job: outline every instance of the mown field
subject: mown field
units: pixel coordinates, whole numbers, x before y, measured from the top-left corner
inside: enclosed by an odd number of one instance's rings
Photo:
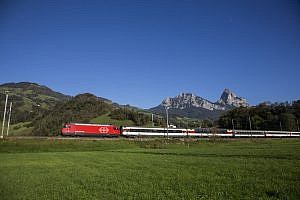
[[[169,140],[104,140],[100,141],[90,140],[24,139],[9,139],[0,142],[0,199],[114,199],[264,199],[300,199],[300,139],[226,140],[191,141]]]

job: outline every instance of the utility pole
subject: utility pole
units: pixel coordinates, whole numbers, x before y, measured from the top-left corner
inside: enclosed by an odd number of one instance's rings
[[[3,118],[2,129],[1,134],[1,138],[3,138],[4,127],[5,123],[6,111],[8,96],[8,92],[6,90],[6,97],[4,111]]]
[[[124,111],[125,121],[127,118],[126,109],[126,105],[122,106],[124,107]]]
[[[282,132],[282,125],[280,120],[280,128]]]
[[[250,132],[252,138],[252,127],[251,120],[250,116],[248,116],[249,122]]]
[[[8,121],[7,134],[6,135],[8,136],[10,124],[11,114],[12,106],[12,102],[10,102],[9,114]]]
[[[168,137],[168,129],[169,125],[168,118],[168,107],[167,106],[165,107],[166,113],[166,118],[167,122],[166,120],[167,126],[167,139]]]
[[[249,125],[251,131],[252,129],[252,127],[250,115],[248,118],[249,120]]]
[[[299,133],[299,123],[297,118],[296,120],[297,124],[297,129]]]
[[[154,128],[154,117],[153,113],[151,115],[152,125]]]
[[[234,122],[232,117],[231,121],[232,125],[232,133],[234,137],[235,135],[235,129],[234,131],[235,127],[234,129]]]

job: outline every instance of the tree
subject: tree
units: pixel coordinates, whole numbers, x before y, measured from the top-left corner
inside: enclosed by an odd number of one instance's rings
[[[280,122],[281,120],[283,130],[288,131],[296,131],[297,129],[296,118],[293,114],[289,113],[283,113],[281,114],[280,115]]]
[[[251,116],[252,129],[256,130],[260,130],[263,129],[264,119],[258,115],[257,114],[255,115],[252,117]]]

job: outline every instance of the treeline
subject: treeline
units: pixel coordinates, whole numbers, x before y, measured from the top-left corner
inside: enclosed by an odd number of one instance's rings
[[[244,107],[234,109],[227,112],[219,118],[218,122],[219,128],[234,129],[241,129],[264,130],[272,130],[295,131],[299,131],[300,111],[300,99],[291,103],[279,103],[269,104],[263,103],[258,105],[258,106],[246,108]]]
[[[131,109],[123,108],[125,109],[118,109],[114,110],[110,113],[110,117],[113,119],[122,120],[130,120],[134,122],[136,124],[134,125],[140,126],[150,122],[151,119],[150,116],[143,114]]]
[[[202,120],[198,119],[182,118],[171,118],[170,120],[170,124],[176,125],[176,127],[181,128],[196,128],[203,127],[208,128],[213,127],[213,121],[207,120],[208,119]]]
[[[166,120],[162,117],[158,115],[154,115],[153,118],[153,122],[152,119],[151,113],[140,112],[140,111],[133,109],[129,107],[125,107],[123,108],[122,108],[114,110],[110,113],[110,117],[113,119],[120,120],[130,120],[134,122],[135,126],[144,126],[146,125],[151,126],[151,125],[159,127],[165,127],[166,125]]]

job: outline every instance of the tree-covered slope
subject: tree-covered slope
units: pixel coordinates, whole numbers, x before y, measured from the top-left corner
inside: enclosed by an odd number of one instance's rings
[[[234,109],[227,112],[221,116],[218,122],[221,128],[229,128],[229,129],[233,128],[233,124],[235,129],[250,129],[250,121],[252,130],[274,130],[295,131],[299,131],[300,113],[300,99],[290,104],[288,103],[276,103],[268,105],[269,104],[261,104],[257,106],[253,107],[245,108],[243,107]]]

